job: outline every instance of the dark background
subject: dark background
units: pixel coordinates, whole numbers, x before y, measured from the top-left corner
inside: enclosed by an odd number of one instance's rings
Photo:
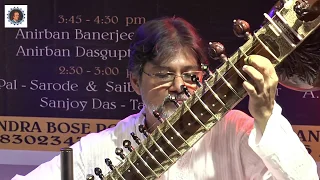
[[[28,28],[23,30],[45,29],[72,32],[75,28],[80,28],[84,31],[116,31],[133,32],[139,25],[133,25],[128,27],[124,26],[124,16],[143,16],[148,20],[163,16],[178,16],[184,18],[193,24],[206,41],[217,41],[223,43],[229,56],[244,43],[243,39],[238,38],[233,34],[232,25],[234,19],[244,19],[251,25],[251,31],[258,29],[264,19],[263,13],[270,10],[276,1],[270,0],[260,1],[256,0],[232,1],[205,1],[159,0],[155,1],[145,0],[122,1],[106,0],[85,1],[47,0],[36,0],[30,1],[24,0],[5,0],[3,4],[28,4]],[[130,41],[120,41],[116,43],[108,41],[60,40],[23,40],[14,38],[18,29],[0,28],[0,79],[17,79],[21,83],[28,84],[32,78],[47,82],[61,82],[69,80],[81,85],[85,85],[93,79],[98,85],[104,85],[106,81],[113,81],[119,84],[130,81],[126,77],[127,59],[119,61],[114,59],[102,60],[98,58],[87,58],[29,57],[15,57],[19,45],[26,47],[45,46],[68,48],[80,45],[89,48],[128,49]],[[82,90],[75,92],[48,92],[32,91],[21,88],[17,91],[7,91],[0,88],[0,116],[26,116],[49,117],[93,118],[110,119],[121,119],[135,112],[130,108],[128,99],[140,98],[133,93],[108,93],[101,90],[95,93]],[[314,92],[315,98],[311,98],[310,94],[303,99],[304,93],[291,90],[279,85],[279,95],[276,100],[283,107],[283,113],[293,125],[318,125],[319,116],[316,109],[320,104],[318,97],[319,92]],[[116,101],[119,107],[114,110],[92,110],[88,109],[84,112],[53,109],[44,109],[39,107],[39,99],[43,96],[65,99],[67,97],[78,100],[87,100],[96,97],[106,101]],[[58,74],[58,66],[80,66],[84,68],[103,67],[117,67],[121,70],[121,74],[117,76],[96,76],[88,74],[76,76]],[[83,19],[93,19],[98,15],[118,16],[120,22],[116,25],[108,25],[89,23],[84,22],[80,24],[58,24],[58,14],[67,17],[81,15]],[[235,107],[248,113],[247,109],[248,97]],[[221,62],[213,62],[211,67],[217,67]],[[0,12],[3,12],[4,5],[0,5]],[[127,108],[121,108],[119,104],[125,104]],[[0,19],[0,24],[4,24],[4,19]]]

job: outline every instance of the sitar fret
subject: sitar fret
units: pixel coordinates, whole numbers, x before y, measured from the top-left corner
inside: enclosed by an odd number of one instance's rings
[[[169,145],[169,146],[175,151],[171,154],[176,153],[180,156],[183,154],[178,150],[178,146],[177,148],[173,143],[170,142],[173,140],[174,140],[174,136],[171,136],[167,138],[167,132],[166,135],[158,128],[157,129],[159,134],[160,132],[161,138],[163,138],[165,142],[165,143]],[[175,132],[173,133],[177,136],[178,136]]]
[[[146,176],[148,176],[144,173],[142,173],[144,172],[140,170],[143,168],[139,168],[137,167],[141,164],[138,162],[134,162],[138,165],[137,166],[132,162],[130,158],[127,159],[133,169],[134,169],[135,173],[139,175],[139,178],[138,179],[146,180]],[[140,158],[139,161],[141,161]]]
[[[217,73],[221,78],[224,82],[224,84],[226,84],[231,91],[239,98],[241,98],[237,91],[233,88],[233,87],[225,78],[219,71],[219,70],[216,71]]]
[[[166,170],[162,165],[152,153],[151,155],[151,152],[146,148],[144,144],[141,144],[141,145],[144,149],[147,154],[146,157],[147,160],[149,156],[150,158],[151,156],[151,159],[159,166],[151,169],[155,169],[159,167],[164,171]],[[168,158],[166,155],[165,158]],[[154,166],[149,166],[152,167]],[[158,149],[157,151],[159,151]],[[165,155],[164,153],[163,155]]]
[[[241,77],[243,81],[247,81],[247,78],[243,75],[244,74],[239,71],[239,68],[241,69],[241,67],[236,67],[235,65],[226,58],[225,60],[227,60],[225,62],[231,65],[234,71]],[[241,48],[239,48],[239,50],[245,57],[246,59],[247,57],[247,56],[244,51],[243,52]]]
[[[153,169],[145,159],[144,161],[144,158],[136,151],[134,151],[139,158],[139,159],[143,164],[149,171],[150,172],[157,178],[160,176],[153,170]],[[152,159],[153,161],[155,160],[153,159]]]
[[[170,126],[171,130],[173,130],[176,136],[177,135],[183,142],[183,144],[184,142],[186,146],[187,145],[189,147],[191,147],[191,145],[189,145],[187,141],[182,137],[184,136],[181,136],[180,132],[179,132],[173,127],[169,121],[165,121],[165,123],[166,123]]]
[[[170,167],[163,162],[168,161],[168,160],[164,152],[159,151],[160,146],[158,147],[155,145],[159,143],[159,141],[156,143],[146,143],[146,145],[138,147],[139,148],[135,150],[134,154],[130,154],[131,156],[126,157],[127,161],[123,162],[122,166],[120,166],[124,168],[120,170],[122,172],[122,176],[126,179],[138,179],[136,180],[145,179],[153,179],[158,176],[168,168],[168,167]],[[119,178],[118,174],[113,173],[111,176]],[[150,156],[148,152],[152,153],[153,158]],[[145,150],[145,148],[148,148],[148,151]],[[152,145],[149,147],[147,146]],[[168,163],[171,164],[173,163]],[[153,171],[150,170],[152,169]]]
[[[278,32],[289,45],[290,43],[290,46],[295,47],[297,46],[288,38],[288,37],[280,28],[273,20],[268,14],[264,13],[265,18],[267,19],[272,26],[273,28],[272,30],[276,29],[274,30],[278,31],[273,33],[278,34]]]

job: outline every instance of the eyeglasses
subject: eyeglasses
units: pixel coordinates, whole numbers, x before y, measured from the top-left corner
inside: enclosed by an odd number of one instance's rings
[[[175,73],[171,72],[159,72],[151,74],[145,72],[145,71],[141,71],[145,74],[156,79],[159,82],[164,83],[173,82],[176,77],[180,77],[182,78],[184,82],[191,84],[194,83],[192,79],[194,78],[194,75],[201,79],[202,79],[203,73],[203,71],[191,71],[185,72],[180,75],[176,75]]]

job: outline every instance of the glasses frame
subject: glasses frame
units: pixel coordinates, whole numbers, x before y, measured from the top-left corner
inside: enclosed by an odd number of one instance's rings
[[[203,77],[204,72],[200,70],[187,71],[182,73],[180,74],[182,75],[177,75],[176,73],[172,72],[169,71],[165,73],[161,72],[153,73],[153,74],[145,72],[142,68],[142,72],[148,76],[154,78],[158,79],[160,83],[162,81],[163,83],[167,83],[172,82],[174,81],[176,77],[181,77],[184,82],[187,83],[195,83],[193,82],[188,80],[186,81],[184,77],[186,77],[183,75],[188,74],[193,74],[198,75],[196,74],[201,73]],[[162,74],[172,75],[169,77],[173,76],[172,81],[170,77],[170,80],[163,81],[158,75],[161,73]],[[202,79],[202,77],[198,77],[198,78]],[[192,72],[197,72],[195,73]]]

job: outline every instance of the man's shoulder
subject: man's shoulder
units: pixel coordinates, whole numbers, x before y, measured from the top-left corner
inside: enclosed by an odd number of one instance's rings
[[[99,132],[94,133],[90,133],[83,137],[81,139],[82,142],[88,144],[109,144],[115,141],[120,138],[121,140],[124,133],[130,133],[129,131],[135,128],[135,124],[137,119],[139,118],[139,114],[132,114],[121,120],[113,127],[105,129]]]
[[[109,157],[113,162],[117,162],[116,156],[114,152],[117,147],[123,147],[123,140],[131,138],[130,135],[131,130],[134,129],[134,123],[137,121],[138,115],[131,115],[120,121],[114,127],[103,130],[99,132],[89,134],[81,138],[78,145],[79,149],[86,158],[83,160],[87,162],[89,167],[96,165],[95,163],[100,162],[103,158]]]
[[[133,129],[131,128],[135,128],[138,124],[136,123],[142,123],[139,120],[139,119],[141,116],[141,114],[139,113],[130,115],[127,117],[119,121],[113,129],[114,132],[123,132]]]

